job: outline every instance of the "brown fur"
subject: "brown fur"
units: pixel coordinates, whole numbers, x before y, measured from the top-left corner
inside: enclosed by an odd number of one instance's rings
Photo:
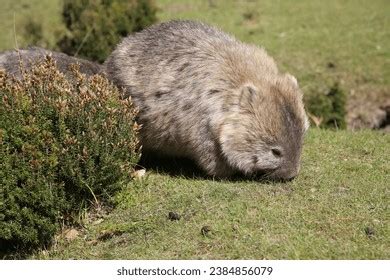
[[[187,21],[174,21],[153,26],[141,32],[125,38],[104,64],[108,77],[119,86],[124,87],[140,110],[139,121],[143,126],[140,133],[143,150],[191,158],[210,175],[221,177],[229,176],[237,172],[249,175],[264,173],[270,177],[287,179],[296,176],[298,172],[304,134],[307,128],[307,118],[303,107],[302,96],[295,78],[288,74],[280,74],[272,58],[261,48],[243,43],[217,29],[199,22]]]

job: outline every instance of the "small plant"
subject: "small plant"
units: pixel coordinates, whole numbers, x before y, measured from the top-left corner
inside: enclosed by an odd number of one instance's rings
[[[67,32],[58,42],[60,50],[70,55],[78,55],[99,62],[103,62],[112,51],[115,46],[120,42],[121,38],[126,36],[130,33],[139,31],[152,24],[156,21],[156,8],[152,0],[115,0],[111,1],[99,0],[64,0],[62,16]]]
[[[32,67],[32,71],[24,71],[23,79],[17,80],[1,72],[0,79],[0,247],[10,250],[26,250],[39,246],[49,244],[60,222],[73,222],[72,218],[63,220],[81,208],[107,201],[126,181],[130,180],[134,165],[138,162],[140,156],[137,135],[139,127],[134,120],[137,112],[133,107],[130,99],[122,99],[121,92],[105,78],[97,75],[88,78],[80,73],[77,66],[72,67],[73,77],[68,79],[59,72],[53,59],[47,57],[45,61]]]
[[[345,108],[346,104],[346,95],[345,93],[336,82],[329,90],[326,94],[315,95],[308,98],[307,103],[308,110],[312,120],[318,126],[324,128],[329,128],[346,129],[346,120],[345,122],[346,110]]]

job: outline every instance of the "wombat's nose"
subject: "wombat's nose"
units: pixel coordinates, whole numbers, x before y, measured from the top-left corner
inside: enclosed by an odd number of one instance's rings
[[[279,171],[274,173],[274,177],[277,179],[285,181],[290,181],[292,180],[298,175],[299,171],[300,168],[298,166],[297,168],[285,169],[279,170]]]

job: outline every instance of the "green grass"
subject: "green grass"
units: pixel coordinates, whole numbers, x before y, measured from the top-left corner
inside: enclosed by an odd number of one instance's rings
[[[306,140],[301,174],[290,183],[269,183],[253,181],[215,181],[208,179],[168,175],[150,170],[144,180],[132,183],[116,197],[118,207],[99,224],[87,223],[80,236],[70,243],[60,238],[52,249],[33,256],[33,258],[88,259],[298,259],[390,259],[390,214],[389,209],[390,155],[390,134],[384,135],[378,132],[365,131],[353,134],[345,131],[328,131],[311,129]],[[181,215],[180,221],[171,221],[167,217],[171,210]],[[209,226],[212,230],[205,236],[200,232],[203,226]]]
[[[29,0],[0,0],[0,16],[1,20],[0,27],[0,51],[13,49],[17,47],[21,48],[28,46],[23,37],[23,32],[25,25],[32,21],[38,23],[42,24],[44,36],[47,42],[47,46],[41,46],[44,47],[50,47],[54,46],[55,40],[55,34],[61,30],[60,21],[61,0],[37,0],[33,1]]]

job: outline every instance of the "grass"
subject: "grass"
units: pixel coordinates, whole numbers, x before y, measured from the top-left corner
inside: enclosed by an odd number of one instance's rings
[[[271,183],[252,181],[216,181],[199,177],[192,178],[168,175],[163,172],[149,171],[145,179],[133,182],[115,198],[118,204],[114,211],[103,219],[101,223],[87,222],[79,237],[70,242],[60,237],[53,249],[36,254],[32,258],[80,259],[291,259],[390,259],[389,189],[390,175],[389,157],[390,135],[369,131],[363,131],[352,135],[346,131],[328,131],[311,129],[306,140],[301,174],[290,183]],[[167,217],[170,210],[182,216],[179,221],[172,221]],[[201,229],[207,225],[211,231],[204,235]]]
[[[0,7],[1,5],[0,14],[1,21],[0,28],[0,51],[13,49],[17,47],[22,48],[28,45],[24,38],[24,29],[26,25],[32,22],[42,24],[43,34],[47,42],[47,46],[41,46],[44,47],[53,47],[55,43],[55,34],[60,31],[60,15],[61,5],[60,7],[61,0],[41,0],[37,1],[25,0],[0,0]]]

